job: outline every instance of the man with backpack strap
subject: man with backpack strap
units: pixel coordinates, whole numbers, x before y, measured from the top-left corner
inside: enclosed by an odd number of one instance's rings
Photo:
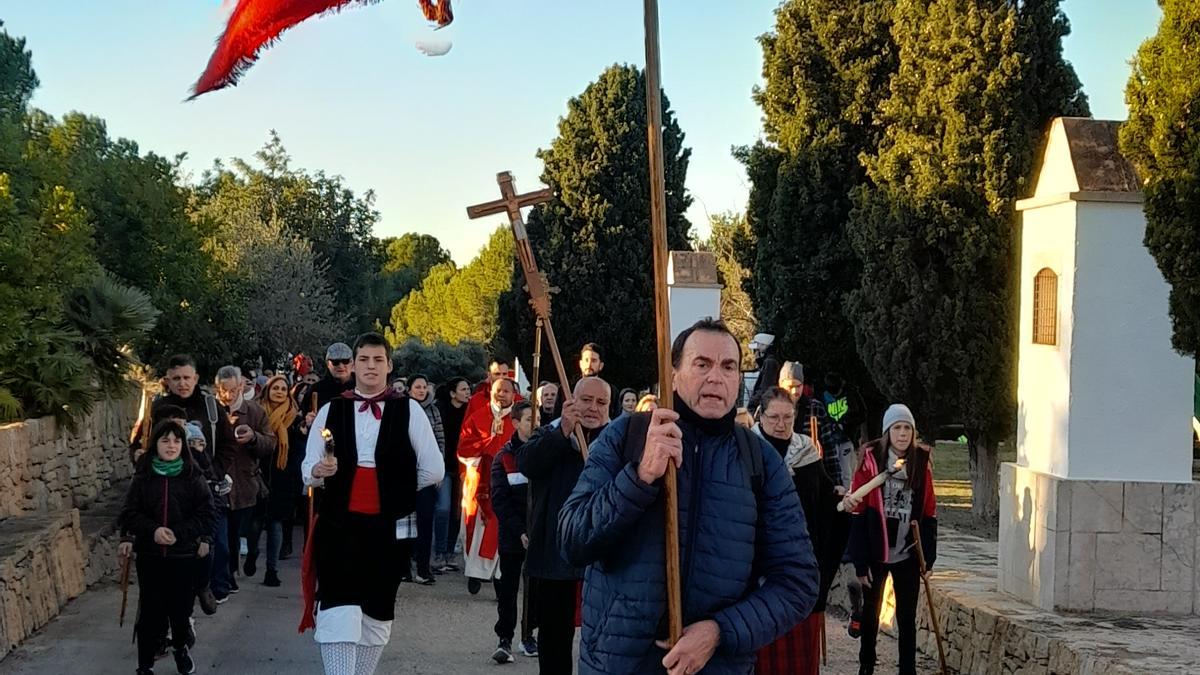
[[[233,434],[226,417],[219,415],[215,398],[198,387],[199,377],[194,358],[186,354],[177,354],[168,359],[163,379],[168,393],[154,399],[151,405],[151,419],[155,418],[156,411],[165,406],[176,406],[185,412],[185,421],[197,424],[203,434],[209,457],[215,457],[218,444],[222,438]],[[202,610],[207,614],[215,614],[218,602],[210,586],[210,558],[199,560],[196,580],[197,594]],[[212,465],[212,474],[216,482],[210,482],[216,506],[224,502],[229,491],[227,483],[221,479],[225,478],[225,468],[215,461]],[[134,439],[131,449],[131,458],[139,455],[143,441],[140,437],[141,425],[133,433]],[[215,524],[214,535],[226,526],[222,519]]]
[[[795,489],[780,456],[758,438],[741,437],[734,422],[739,382],[740,346],[722,322],[706,319],[681,332],[671,348],[676,410],[658,409],[650,417],[628,416],[614,421],[590,448],[589,459],[559,518],[559,544],[567,562],[585,569],[579,675],[596,673],[745,674],[753,672],[756,651],[795,626],[812,608],[817,597],[818,570]],[[678,516],[684,634],[676,645],[667,650],[667,608],[664,554],[664,496],[661,484],[669,461],[677,465]]]
[[[532,504],[530,511],[529,544],[526,567],[537,588],[535,612],[539,620],[539,672],[543,675],[553,675],[570,672],[575,631],[577,585],[582,576],[580,569],[565,560],[558,545],[557,527],[562,506],[575,486],[585,463],[574,433],[579,426],[589,443],[597,439],[609,423],[611,387],[599,377],[586,376],[576,384],[571,401],[564,405],[561,418],[539,429],[517,452],[518,469],[529,479]]]

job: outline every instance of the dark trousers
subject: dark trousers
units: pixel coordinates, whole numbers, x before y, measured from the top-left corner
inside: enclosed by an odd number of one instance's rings
[[[522,570],[526,555],[524,551],[501,551],[499,564],[501,576],[495,582],[498,601],[497,611],[498,619],[494,629],[497,636],[502,640],[512,640],[518,617],[518,607],[520,586]],[[524,639],[529,635],[522,635]]]
[[[896,605],[896,624],[898,632],[899,666],[899,675],[915,675],[916,633],[916,618],[920,586],[918,563],[914,555],[896,564],[873,563],[870,567],[871,573],[871,586],[862,588],[864,606],[861,623],[860,650],[859,661],[862,668],[873,669],[876,662],[876,641],[885,580],[888,574],[892,576]]]
[[[186,647],[194,594],[195,558],[166,558],[150,554],[138,554],[136,561],[138,588],[138,614],[136,630],[139,668],[151,668],[154,664],[158,647],[169,626],[171,631],[173,646],[177,650]]]
[[[211,557],[211,587],[214,594],[219,597],[223,597],[229,594],[232,582],[230,559],[236,560],[236,556],[230,551],[229,528],[230,510],[222,505],[215,508],[215,516],[214,538]],[[238,545],[234,540],[234,547]]]
[[[453,557],[461,526],[461,517],[462,485],[461,478],[456,471],[452,473],[448,472],[444,479],[449,482],[450,490],[449,512],[446,517],[446,535],[444,539],[444,548],[436,552],[443,557]]]
[[[430,485],[418,491],[416,499],[416,510],[418,534],[415,547],[416,564],[417,574],[422,577],[429,578],[433,576],[430,565],[434,532],[433,531],[434,512],[436,507],[439,488],[435,485]]]
[[[265,508],[262,504],[252,507],[241,509],[231,512],[230,525],[230,545],[233,550],[240,550],[240,537],[245,537],[247,541],[247,559],[257,561],[260,553],[260,538],[264,525]],[[238,565],[238,555],[231,555],[231,570],[236,576]]]
[[[577,580],[554,580],[538,578],[535,597],[538,626],[539,675],[571,675],[573,668],[572,654],[575,631]]]

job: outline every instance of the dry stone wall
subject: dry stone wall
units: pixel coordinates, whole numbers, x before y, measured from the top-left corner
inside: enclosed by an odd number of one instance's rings
[[[72,431],[48,417],[0,426],[0,659],[55,617],[66,603],[80,594],[91,584],[113,576],[117,565],[115,551],[117,540],[115,522],[124,487],[133,472],[128,457],[128,435],[137,414],[138,396],[103,401]]]
[[[78,510],[71,509],[53,515],[35,515],[9,519],[0,524],[0,657],[6,655],[23,640],[54,618],[65,604],[85,590],[86,553],[80,528]]]
[[[127,452],[129,432],[136,418],[138,397],[100,401],[92,413],[72,431],[56,423],[53,418],[48,417],[0,426],[0,519],[34,513],[49,513],[73,507],[85,508],[98,499],[110,488],[130,478],[132,471]]]

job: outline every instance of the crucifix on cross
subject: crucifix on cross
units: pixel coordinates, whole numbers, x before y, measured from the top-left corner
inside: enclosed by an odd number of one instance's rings
[[[475,219],[503,213],[507,214],[513,233],[516,252],[525,278],[526,286],[534,312],[541,321],[556,369],[565,401],[571,401],[570,385],[557,343],[551,322],[550,294],[558,289],[550,288],[545,276],[538,270],[520,209],[548,202],[554,198],[553,191],[548,188],[524,194],[517,194],[511,172],[503,172],[496,175],[501,192],[501,199],[467,207],[468,218]],[[577,427],[574,432],[585,461],[587,457],[587,444],[581,428]]]

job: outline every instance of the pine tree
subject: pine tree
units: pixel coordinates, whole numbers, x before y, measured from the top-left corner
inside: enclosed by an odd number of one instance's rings
[[[586,342],[598,343],[605,352],[605,377],[615,387],[648,385],[656,379],[654,308],[644,74],[639,69],[628,65],[609,68],[579,96],[569,101],[567,115],[559,121],[559,137],[537,154],[546,166],[541,180],[555,191],[555,200],[532,209],[527,229],[534,254],[551,285],[562,289],[553,299],[553,323],[569,374],[576,375],[572,357]],[[684,135],[663,94],[663,138],[665,165],[668,243],[672,250],[689,250],[688,235],[691,226],[684,214],[692,201],[684,187],[690,151],[683,147]],[[503,295],[500,335],[508,347],[530,365],[535,324],[520,269],[514,271],[511,288]]]
[[[1144,181],[1144,207],[1147,219],[1145,243],[1171,287],[1169,306],[1173,323],[1173,346],[1182,353],[1194,356],[1200,353],[1200,105],[1200,81],[1195,77],[1200,64],[1200,5],[1190,0],[1159,0],[1164,13],[1157,34],[1143,43],[1133,61],[1133,71],[1125,91],[1130,120],[1121,128],[1121,150],[1134,163]]]
[[[898,49],[898,68],[880,112],[885,135],[877,153],[866,161],[870,182],[855,189],[849,232],[862,266],[861,283],[848,302],[859,352],[882,392],[892,400],[908,402],[927,432],[948,421],[963,423],[969,440],[975,516],[990,519],[998,511],[996,444],[1010,434],[1014,418],[1015,297],[1015,200],[1028,192],[1041,137],[1053,116],[1088,114],[1075,72],[1061,57],[1061,40],[1070,28],[1056,0],[1030,0],[1017,7],[1007,0],[896,0],[892,33]]]
[[[429,346],[442,341],[454,347],[465,342],[494,346],[498,327],[500,295],[509,288],[515,261],[513,240],[508,228],[497,228],[476,258],[460,270],[450,261],[435,265],[423,281],[419,289],[409,294],[393,307],[391,315],[391,323],[384,334],[394,346],[413,338]]]

